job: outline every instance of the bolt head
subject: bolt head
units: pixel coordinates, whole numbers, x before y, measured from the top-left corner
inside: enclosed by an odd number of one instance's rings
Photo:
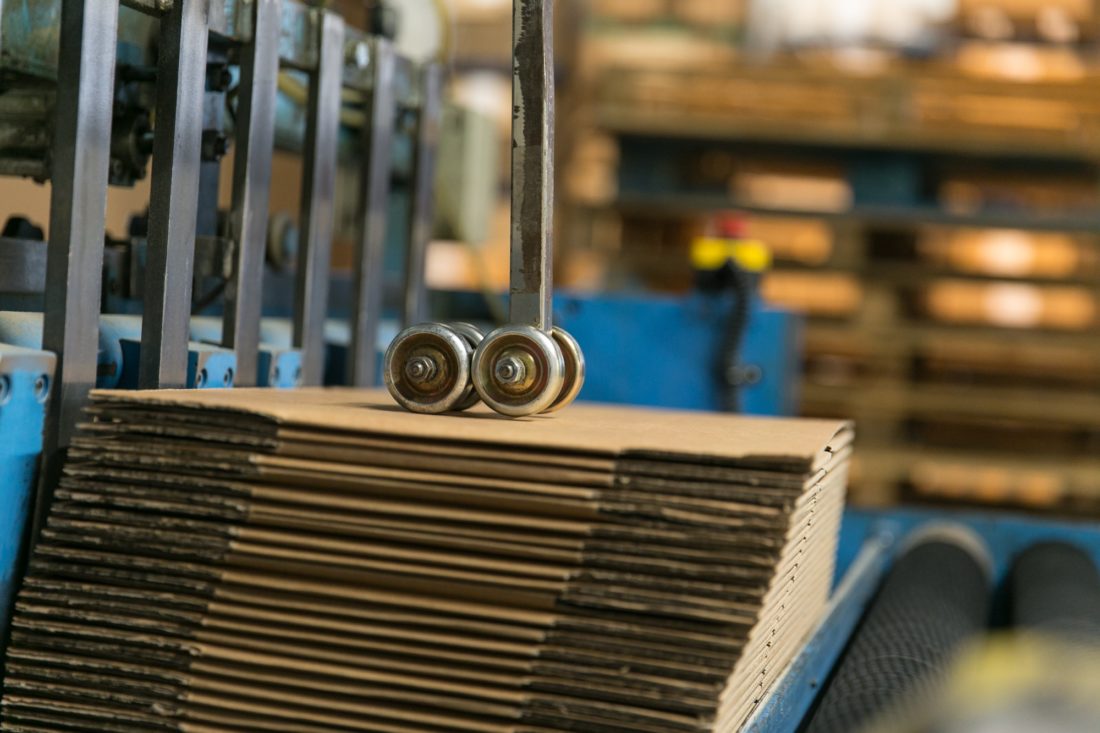
[[[356,68],[360,70],[365,70],[368,66],[370,62],[370,49],[368,44],[364,41],[360,41],[348,49],[348,61]]]
[[[505,356],[497,361],[494,370],[494,375],[497,381],[502,385],[509,386],[518,384],[524,381],[526,377],[526,368],[522,361],[516,357],[512,356]]]
[[[47,400],[49,396],[50,386],[50,380],[48,375],[42,374],[36,380],[34,386],[34,394],[35,398],[40,404],[44,404]]]
[[[409,360],[405,369],[405,374],[411,383],[416,384],[424,384],[430,382],[436,375],[438,371],[438,366],[434,360],[427,356],[418,356]]]

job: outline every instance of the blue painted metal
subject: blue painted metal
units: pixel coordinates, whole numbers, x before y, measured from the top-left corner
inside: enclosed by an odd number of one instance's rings
[[[338,386],[347,385],[346,368],[350,336],[350,326],[345,320],[329,319],[325,323],[325,341],[326,347],[324,381],[325,386]],[[290,351],[292,323],[289,319],[279,318],[264,318],[261,324],[261,337],[264,347],[280,351]],[[385,348],[396,334],[396,321],[386,320],[380,326],[376,357],[377,361],[375,373],[378,377],[375,386],[381,386],[381,369]],[[294,372],[290,365],[279,370],[285,375]],[[281,386],[298,386],[296,383]]]
[[[599,402],[701,410],[719,410],[721,390],[717,372],[722,334],[733,303],[732,296],[695,294],[687,297],[665,297],[650,295],[610,295],[590,297],[559,295],[555,298],[555,323],[570,332],[579,342],[586,356],[588,374],[580,400]],[[740,390],[742,412],[757,415],[794,415],[797,408],[802,321],[796,315],[755,305],[741,349],[741,363],[759,367],[761,380]]]
[[[56,359],[51,353],[0,344],[0,459],[0,645],[5,637],[14,593],[18,579],[28,518],[33,499],[39,457],[42,450],[45,409]]]
[[[231,388],[234,383],[237,365],[235,352],[216,346],[191,342],[189,346],[188,356],[187,383],[190,387],[198,389],[208,389]]]
[[[60,36],[61,0],[38,0],[34,2],[8,0],[0,3],[0,68],[7,73],[25,74],[37,78],[56,79]]]
[[[284,389],[299,386],[301,374],[301,356],[299,351],[289,347],[290,330],[291,326],[289,321],[285,321],[285,327],[281,330],[273,319],[268,319],[266,329],[261,325],[261,342],[259,346],[258,371],[256,386]],[[192,317],[191,322],[190,337],[193,342],[215,346],[221,343],[222,329],[222,319],[218,317]],[[275,343],[267,342],[262,338],[266,335],[275,339]]]
[[[11,345],[33,350],[42,350],[43,313],[6,311],[0,313],[0,342]],[[97,370],[97,387],[108,389],[117,387],[122,369],[122,352],[118,337],[112,337],[112,327],[110,317],[104,317],[101,321]]]
[[[890,532],[871,536],[864,544],[837,588],[821,623],[785,673],[743,728],[743,733],[765,733],[792,732],[798,730],[845,648],[847,643],[875,594],[892,560],[896,539]]]
[[[141,316],[103,315],[100,322],[100,347],[101,363],[105,351],[118,354],[118,371],[110,375],[100,374],[96,388],[138,389],[138,366],[140,362]],[[236,371],[236,359],[233,352],[213,345],[191,341],[188,352],[187,385],[192,388],[222,388],[231,387]]]
[[[235,379],[236,359],[234,352],[219,347],[201,343],[189,342],[186,384],[188,388],[205,389],[232,388]],[[138,371],[137,366],[140,362],[141,346],[140,340],[132,338],[122,338],[119,342],[123,355],[121,376],[117,386],[122,389],[138,389]]]
[[[280,389],[289,389],[300,386],[302,367],[301,355],[299,351],[292,349],[282,349],[261,343],[259,354],[259,365],[260,375],[256,386]]]
[[[994,581],[997,586],[1003,584],[1014,557],[1032,545],[1043,541],[1055,541],[1073,544],[1088,553],[1100,566],[1100,523],[1093,521],[1068,521],[1036,518],[1023,515],[1000,512],[958,512],[939,509],[900,509],[887,512],[849,510],[845,516],[838,555],[838,573],[843,573],[851,564],[866,539],[884,531],[903,537],[929,523],[953,522],[968,527],[982,537],[991,553],[994,564]]]

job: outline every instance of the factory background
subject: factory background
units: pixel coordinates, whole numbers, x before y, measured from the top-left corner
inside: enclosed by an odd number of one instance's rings
[[[860,428],[850,500],[863,506],[920,503],[1010,507],[1040,513],[1096,515],[1100,509],[1100,307],[1097,205],[1100,201],[1097,6],[1087,0],[913,0],[905,2],[762,2],[667,0],[564,2],[559,13],[558,283],[567,291],[683,294],[694,286],[691,243],[712,234],[716,217],[732,213],[740,220],[737,236],[765,244],[774,262],[759,279],[762,302],[802,317],[798,372],[787,385],[797,415],[855,418]],[[495,116],[501,131],[502,181],[506,175],[509,110],[508,3],[456,0],[455,95]],[[430,275],[442,286],[476,286],[480,277],[499,289],[506,281],[507,199],[503,196],[475,268],[466,249],[438,243]]]

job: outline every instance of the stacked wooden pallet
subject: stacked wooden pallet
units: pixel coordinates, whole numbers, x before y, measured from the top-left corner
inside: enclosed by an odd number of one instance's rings
[[[606,71],[593,102],[601,127],[615,133],[688,135],[702,137],[732,137],[809,142],[889,145],[898,148],[930,147],[938,149],[1013,152],[1013,146],[1022,144],[1033,153],[1091,156],[1100,135],[1100,85],[1092,74],[1058,84],[977,78],[962,75],[952,69],[892,65],[878,73],[853,75],[830,65],[778,62],[765,65],[729,65],[710,70],[655,70],[623,66]]]
[[[898,228],[869,228],[847,232],[852,241],[817,265],[780,262],[778,277],[801,277],[800,303],[813,302],[809,293],[826,289],[830,277],[842,277],[860,292],[846,313],[810,308],[803,403],[807,415],[847,415],[866,425],[857,493],[862,502],[887,503],[898,499],[1010,506],[1057,513],[1098,513],[1100,505],[1100,467],[1093,458],[1100,434],[1100,349],[1094,336],[1100,323],[1096,235],[935,227],[919,228],[916,237]]]
[[[4,681],[3,729],[13,731],[424,731],[734,731],[761,700],[820,617],[829,593],[851,435],[844,422],[758,420],[578,407],[556,418],[508,422],[478,411],[462,418],[430,418],[403,413],[374,392],[236,392],[99,394],[79,437],[18,602]]]

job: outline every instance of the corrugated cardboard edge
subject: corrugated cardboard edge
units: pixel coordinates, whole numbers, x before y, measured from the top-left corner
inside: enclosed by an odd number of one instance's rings
[[[829,461],[831,452],[849,444],[852,424],[840,421],[761,418],[693,412],[587,405],[575,405],[559,414],[515,420],[501,418],[483,408],[456,415],[428,416],[409,413],[396,406],[387,394],[378,390],[308,389],[285,391],[241,389],[237,390],[95,391],[92,398],[98,402],[136,404],[222,411],[263,418],[280,425],[294,425],[339,432],[376,433],[416,440],[520,447],[539,451],[566,451],[608,456],[650,455],[671,460],[684,459],[779,467],[785,470],[811,470]],[[717,446],[701,456],[700,446]]]

